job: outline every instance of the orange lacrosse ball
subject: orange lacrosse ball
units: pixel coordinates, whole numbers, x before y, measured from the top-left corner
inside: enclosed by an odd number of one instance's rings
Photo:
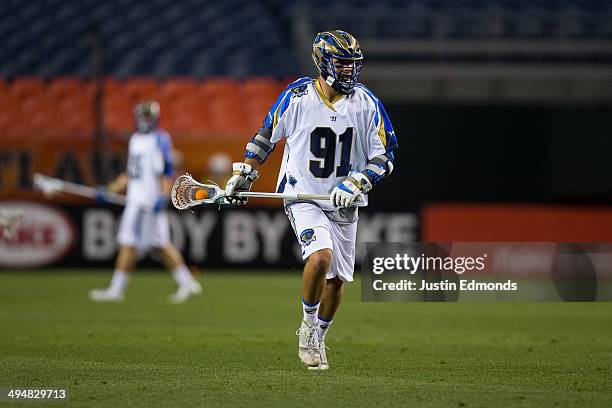
[[[207,191],[203,189],[200,189],[196,191],[195,195],[195,199],[198,200],[202,200],[208,198],[208,194]]]

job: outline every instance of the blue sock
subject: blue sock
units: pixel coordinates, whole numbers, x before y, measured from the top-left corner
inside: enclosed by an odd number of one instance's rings
[[[312,304],[307,302],[303,299],[302,298],[303,314],[303,320],[310,325],[316,323],[316,318],[319,307],[320,301],[317,302]]]
[[[333,317],[327,318],[323,318],[320,316],[318,316],[318,335],[320,340],[324,340],[327,331],[332,323]]]

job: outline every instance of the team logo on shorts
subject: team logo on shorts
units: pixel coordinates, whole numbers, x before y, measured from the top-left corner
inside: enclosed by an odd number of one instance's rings
[[[311,242],[316,241],[316,237],[313,229],[305,229],[300,235],[300,240],[302,244],[303,247],[308,246]]]

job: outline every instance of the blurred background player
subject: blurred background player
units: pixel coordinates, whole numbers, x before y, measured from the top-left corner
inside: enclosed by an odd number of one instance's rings
[[[298,354],[303,363],[313,369],[325,370],[329,367],[326,355],[325,335],[342,301],[344,283],[353,281],[358,212],[353,203],[367,204],[366,194],[393,170],[394,151],[397,147],[397,141],[390,121],[380,101],[362,84],[357,83],[363,60],[363,54],[355,37],[344,31],[337,30],[318,33],[313,43],[312,56],[319,71],[317,79],[303,78],[293,83],[283,91],[269,112],[262,127],[247,146],[245,163],[233,163],[233,175],[225,188],[229,197],[233,192],[250,190],[251,184],[259,177],[258,170],[281,139],[287,138],[277,185],[277,192],[331,194],[330,201],[294,201],[285,203],[285,210],[302,249],[302,257],[306,262],[302,277],[303,321],[297,333],[299,337]],[[244,199],[228,197],[231,203],[245,203]]]
[[[171,271],[179,289],[168,299],[173,303],[185,302],[191,296],[201,293],[201,286],[192,276],[180,253],[170,242],[168,217],[165,210],[174,175],[171,157],[171,139],[167,132],[157,127],[160,114],[160,105],[153,100],[135,105],[134,112],[136,131],[129,140],[127,170],[109,184],[108,191],[119,192],[127,189],[127,202],[119,228],[118,239],[120,246],[115,268],[109,287],[105,289],[94,289],[90,291],[90,298],[95,301],[122,301],[128,284],[129,274],[134,268],[138,251],[146,251],[152,248],[160,252],[165,266]],[[104,194],[100,193],[100,199],[104,201]]]

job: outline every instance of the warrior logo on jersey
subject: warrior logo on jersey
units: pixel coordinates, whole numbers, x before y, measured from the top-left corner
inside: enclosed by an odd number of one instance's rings
[[[305,84],[296,87],[292,89],[292,97],[300,97],[306,95],[308,92],[307,85]]]
[[[302,244],[303,247],[308,246],[311,242],[316,241],[316,237],[314,231],[314,230],[309,228],[309,229],[304,230],[300,235],[300,240]]]

